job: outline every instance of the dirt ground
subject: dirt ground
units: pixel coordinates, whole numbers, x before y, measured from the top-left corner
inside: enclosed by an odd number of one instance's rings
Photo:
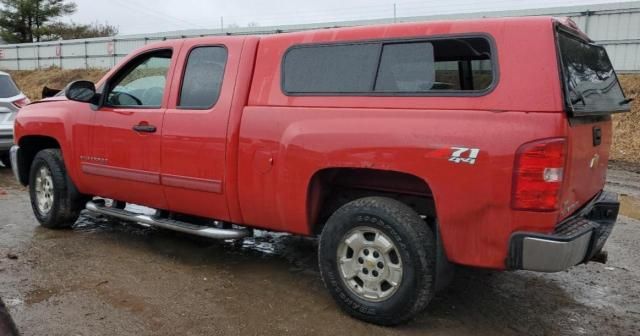
[[[626,170],[610,170],[608,188],[623,194],[623,214],[606,246],[611,260],[605,265],[594,263],[573,268],[567,272],[544,274],[528,272],[499,272],[459,268],[451,287],[437,295],[425,312],[409,324],[394,328],[384,328],[364,323],[344,315],[334,303],[322,284],[316,264],[316,242],[312,239],[287,235],[258,232],[258,236],[236,244],[199,239],[171,232],[112,222],[85,213],[72,230],[52,231],[39,227],[32,214],[25,189],[15,183],[9,170],[0,168],[0,294],[23,335],[388,335],[640,335],[640,174]]]

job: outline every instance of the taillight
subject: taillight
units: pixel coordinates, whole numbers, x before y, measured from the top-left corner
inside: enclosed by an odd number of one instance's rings
[[[512,196],[512,208],[519,210],[552,211],[557,209],[561,190],[566,159],[566,140],[562,138],[552,138],[533,142],[522,145],[518,150],[516,154]]]
[[[13,103],[16,107],[20,108],[30,103],[31,102],[28,97],[27,99],[26,97],[15,101],[13,101]]]

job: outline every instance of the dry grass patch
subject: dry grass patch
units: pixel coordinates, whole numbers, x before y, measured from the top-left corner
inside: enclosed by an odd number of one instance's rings
[[[627,97],[636,99],[632,104],[632,109],[630,113],[625,113],[614,115],[613,120],[614,133],[613,140],[613,146],[611,154],[611,158],[615,160],[625,161],[635,163],[640,163],[640,75],[620,75],[620,81]]]
[[[12,77],[21,90],[32,100],[37,100],[41,98],[42,88],[45,86],[56,89],[62,89],[69,83],[73,81],[82,79],[97,82],[106,72],[106,70],[98,69],[92,69],[86,70],[82,69],[72,70],[63,70],[55,67],[50,69],[35,71],[7,71]]]

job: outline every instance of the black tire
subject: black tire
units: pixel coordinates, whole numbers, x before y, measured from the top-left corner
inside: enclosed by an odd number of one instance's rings
[[[11,168],[10,153],[8,152],[1,152],[0,155],[0,163],[6,168]]]
[[[376,324],[389,326],[403,323],[413,318],[427,306],[435,292],[436,252],[436,242],[434,234],[429,227],[412,208],[394,199],[382,197],[367,197],[353,201],[342,206],[330,217],[322,231],[319,246],[319,265],[323,281],[340,307],[349,314],[359,319]],[[346,284],[338,265],[338,249],[346,234],[363,227],[375,229],[384,234],[393,241],[402,261],[402,279],[392,295],[381,301],[371,301],[359,296]]]
[[[79,216],[80,212],[85,206],[88,197],[80,194],[67,174],[63,159],[59,149],[46,149],[37,153],[32,163],[29,178],[29,190],[32,208],[36,218],[41,225],[47,228],[54,229],[58,229],[71,227],[75,222]],[[50,173],[53,186],[51,194],[52,200],[49,211],[44,212],[39,209],[36,194],[36,178],[42,168],[47,169]]]

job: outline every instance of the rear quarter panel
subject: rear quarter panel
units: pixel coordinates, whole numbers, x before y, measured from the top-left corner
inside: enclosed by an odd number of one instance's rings
[[[557,213],[545,213],[515,212],[510,209],[512,172],[515,152],[520,144],[535,139],[553,136],[562,132],[562,119],[554,114],[513,112],[421,110],[388,110],[309,108],[250,107],[245,109],[241,131],[239,167],[239,194],[245,222],[251,225],[304,234],[309,234],[307,195],[309,182],[314,174],[323,168],[338,167],[369,168],[409,173],[426,181],[434,195],[441,233],[446,245],[449,258],[457,262],[498,268],[502,266],[511,232],[519,230],[552,230],[557,218]],[[464,163],[456,164],[448,161],[451,145],[481,149],[475,165]],[[541,228],[539,223],[548,223],[547,228]],[[531,127],[532,123],[546,127]]]

